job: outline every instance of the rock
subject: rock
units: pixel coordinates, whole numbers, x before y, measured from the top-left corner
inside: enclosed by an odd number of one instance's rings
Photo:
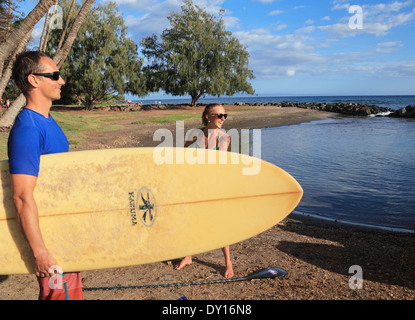
[[[141,108],[142,110],[147,111],[152,109],[151,105],[142,105]]]
[[[409,106],[405,109],[407,109],[408,115],[406,115],[410,118],[415,118],[415,106]]]
[[[110,109],[113,111],[122,111],[122,107],[120,106],[110,106]]]
[[[409,105],[409,106],[402,108],[388,115],[391,117],[396,117],[411,118],[415,118],[415,106],[413,106]]]

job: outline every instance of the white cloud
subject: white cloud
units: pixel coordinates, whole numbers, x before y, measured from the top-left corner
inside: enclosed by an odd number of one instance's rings
[[[290,77],[295,75],[296,71],[296,69],[294,68],[289,68],[286,70],[287,76],[291,76]]]
[[[375,52],[382,53],[390,53],[398,51],[403,47],[404,47],[403,43],[400,41],[389,41],[391,42],[386,42],[378,43]]]
[[[271,16],[275,16],[281,14],[285,13],[284,12],[284,11],[279,10],[275,10],[270,12],[266,15]]]
[[[283,24],[279,25],[272,30],[276,31],[279,31],[287,28],[288,26],[286,24]]]
[[[255,2],[260,2],[266,4],[270,4],[274,2],[276,0],[252,0]]]
[[[415,60],[407,61],[389,62],[381,64],[372,63],[361,65],[355,67],[355,71],[364,73],[367,76],[373,78],[415,78]]]
[[[318,28],[310,26],[296,30],[292,33],[285,35],[275,35],[263,29],[239,32],[233,33],[243,45],[246,45],[250,54],[250,68],[254,70],[257,80],[268,80],[299,76],[313,77],[323,75],[355,75],[359,74],[365,77],[392,78],[415,77],[415,61],[395,62],[386,63],[382,60],[373,59],[373,55],[391,53],[399,50],[405,45],[400,41],[392,41],[378,42],[377,47],[364,51],[340,52],[335,50],[334,45],[343,46],[343,43],[333,39],[311,38],[312,33]],[[329,52],[324,54],[318,52],[318,48],[330,48]]]
[[[411,5],[412,1],[410,0],[408,1],[402,2],[396,1],[392,3],[384,4],[383,3],[379,4],[371,5],[367,5],[363,6],[364,8],[368,10],[367,16],[368,15],[389,14],[394,12],[398,12],[402,10],[402,9]]]
[[[169,27],[169,22],[167,18],[171,12],[180,12],[183,4],[183,0],[112,0],[126,8],[125,12],[131,12],[131,15],[124,15],[124,19],[129,33],[133,35],[133,40],[138,43],[142,40],[142,38],[153,34],[160,35],[162,31]],[[193,3],[202,8],[207,12],[213,14],[218,14],[222,7],[224,0],[194,0]],[[238,26],[239,20],[238,18],[232,16],[230,12],[225,10],[223,19],[227,28]],[[140,13],[142,15],[137,18]]]
[[[379,48],[380,47],[388,47],[403,46],[402,42],[400,41],[390,41],[392,42],[388,42],[378,43]]]
[[[155,2],[151,0],[111,0],[114,2],[120,5],[124,5],[127,4],[131,5],[135,7],[147,7],[153,3]]]
[[[365,5],[361,6],[363,15],[362,20],[363,24],[361,29],[353,29],[349,27],[348,22],[353,15],[352,13],[342,18],[338,23],[319,27],[320,30],[329,32],[333,35],[341,37],[355,36],[361,34],[370,34],[378,36],[383,36],[389,33],[394,28],[405,24],[415,19],[415,9],[403,11],[403,10],[409,8],[413,1],[408,1],[402,2],[396,1],[392,3],[386,4]],[[347,14],[350,7],[350,4],[340,0],[335,2],[332,10],[346,10]]]
[[[319,67],[324,65],[326,58],[313,52],[313,47],[308,44],[303,40],[308,39],[300,34],[295,35],[291,34],[283,36],[263,32],[263,29],[260,33],[253,30],[249,31],[239,32],[233,34],[239,39],[242,44],[247,46],[250,53],[250,67],[254,70],[255,76],[259,79],[272,79],[303,74],[320,73]],[[314,71],[309,69],[313,66]]]

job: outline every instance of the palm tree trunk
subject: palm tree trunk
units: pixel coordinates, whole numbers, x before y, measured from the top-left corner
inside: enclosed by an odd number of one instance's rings
[[[16,39],[24,39],[28,32],[33,29],[36,24],[51,7],[55,0],[40,0],[36,7],[33,9],[23,21],[18,28],[15,29],[0,46],[0,74],[4,73],[3,72],[3,68],[5,60],[15,51],[19,43]]]
[[[13,64],[17,55],[18,54],[22,52],[30,38],[32,32],[33,32],[33,28],[19,44],[15,52],[11,57],[12,57],[9,61],[0,79],[0,96],[1,96],[5,89],[10,79],[12,71]]]
[[[73,24],[66,40],[63,46],[58,50],[53,59],[57,66],[61,67],[67,56],[73,43],[80,28],[95,0],[87,0],[83,5],[76,18]]]
[[[59,68],[62,65],[68,54],[78,31],[90,9],[95,0],[87,0],[83,5],[80,11],[77,16],[73,25],[64,44],[60,50],[58,50],[53,58],[53,59]],[[11,127],[13,123],[15,118],[22,108],[26,102],[26,98],[21,93],[18,98],[13,102],[10,108],[6,110],[6,111],[0,119],[0,131],[4,131]],[[53,3],[54,0],[50,1]]]
[[[8,27],[7,27],[9,31],[11,30],[12,26],[12,0],[9,0],[8,11],[9,20]]]
[[[43,47],[43,45],[45,37],[48,24],[49,16],[49,10],[45,15],[45,19],[43,27],[42,32],[39,43],[39,51],[42,51]]]
[[[61,38],[57,48],[57,51],[59,51],[62,46],[63,42],[63,41],[65,38],[66,34],[72,14],[76,1],[77,0],[72,0],[72,2],[67,16],[64,28],[62,32]]]
[[[26,103],[26,99],[24,95],[20,94],[18,97],[6,111],[0,119],[0,131],[8,131],[11,127],[17,115],[20,111],[22,107]]]
[[[54,8],[51,16],[48,20],[47,30],[46,35],[44,39],[43,44],[40,50],[46,52],[47,44],[47,43],[49,40],[51,29],[51,24],[53,20],[51,19],[54,17],[57,7],[58,0],[56,0],[54,4]],[[47,16],[49,16],[50,8],[48,12],[46,15]],[[45,18],[45,22],[46,24],[46,20]]]

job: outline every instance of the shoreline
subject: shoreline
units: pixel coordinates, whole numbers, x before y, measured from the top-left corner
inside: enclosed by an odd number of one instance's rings
[[[349,222],[348,221],[340,220],[313,215],[305,214],[294,210],[290,215],[294,216],[298,219],[306,223],[317,225],[326,225],[336,227],[348,228],[352,231],[363,232],[386,233],[401,235],[415,236],[415,231],[410,229],[396,228],[365,224]]]
[[[84,291],[84,300],[175,300],[183,296],[190,300],[394,300],[415,300],[415,243],[413,235],[382,231],[366,230],[327,221],[311,221],[311,218],[291,214],[272,228],[252,238],[231,245],[231,255],[236,277],[242,277],[269,267],[279,267],[288,271],[288,275],[281,278],[256,280],[232,283],[136,290]],[[222,252],[218,249],[195,256],[191,265],[179,271],[173,269],[174,261],[111,269],[81,271],[83,287],[131,286],[136,285],[187,282],[205,280],[223,279],[224,265]],[[202,108],[184,108],[173,110],[154,110],[131,113],[131,118],[122,123],[124,128],[116,132],[94,132],[88,135],[88,142],[81,147],[73,146],[72,151],[102,148],[157,146],[160,142],[152,140],[154,131],[160,128],[175,129],[175,123],[161,124],[152,123],[130,124],[135,120],[170,114],[189,113],[201,114]],[[291,125],[312,121],[322,120],[338,114],[308,109],[268,107],[250,107],[248,111],[237,112],[244,106],[225,106],[229,115],[227,129],[255,129]],[[37,300],[38,288],[36,278],[32,275],[0,276],[0,300]],[[349,272],[351,266],[359,265],[363,271],[363,289],[351,289],[349,285],[353,273]],[[185,129],[201,127],[200,119],[185,120]]]

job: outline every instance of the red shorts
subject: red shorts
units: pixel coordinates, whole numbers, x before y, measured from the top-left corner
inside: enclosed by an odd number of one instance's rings
[[[39,300],[83,300],[82,284],[81,279],[81,275],[79,271],[74,273],[65,273],[62,275],[56,275],[52,277],[37,278],[40,287]]]

